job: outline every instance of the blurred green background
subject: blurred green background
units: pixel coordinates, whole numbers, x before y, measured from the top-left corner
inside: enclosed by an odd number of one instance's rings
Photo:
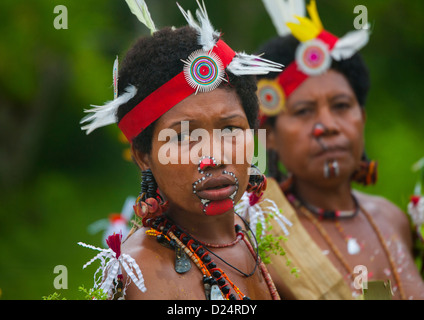
[[[88,225],[113,213],[120,211],[127,196],[138,196],[140,175],[136,166],[122,158],[127,145],[120,142],[118,129],[113,126],[98,130],[88,136],[80,130],[79,121],[84,116],[83,109],[92,104],[100,105],[113,98],[112,81],[112,65],[117,54],[122,59],[126,51],[138,36],[147,35],[148,31],[130,12],[124,0],[39,0],[35,1],[1,0],[0,5],[0,121],[0,299],[39,299],[56,291],[68,299],[80,298],[77,288],[81,285],[92,286],[95,266],[82,270],[82,265],[94,256],[95,252],[77,245],[78,240],[102,247],[102,233],[92,235],[87,232]],[[424,2],[419,0],[404,1],[394,0],[352,1],[317,0],[319,13],[326,29],[340,36],[353,29],[354,7],[361,4],[366,6],[373,31],[370,43],[361,51],[371,71],[372,87],[367,106],[366,148],[371,159],[379,160],[379,180],[376,186],[366,188],[367,192],[385,196],[404,210],[418,176],[411,170],[411,165],[424,155],[423,102],[424,94],[422,77],[424,52],[423,21]],[[224,32],[224,39],[237,51],[253,52],[263,41],[277,34],[260,0],[205,0],[209,15],[215,27]],[[147,0],[153,19],[158,27],[169,25],[182,26],[185,22],[173,0]],[[53,285],[56,265],[65,265],[68,270],[68,290],[56,290]],[[68,11],[68,29],[56,30],[53,24],[56,5],[65,5]],[[185,9],[196,10],[195,0],[178,0]]]

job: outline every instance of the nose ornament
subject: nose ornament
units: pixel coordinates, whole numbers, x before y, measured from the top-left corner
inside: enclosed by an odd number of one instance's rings
[[[323,124],[319,123],[316,123],[313,128],[313,132],[312,133],[315,138],[319,138],[325,133],[327,129],[326,128]]]
[[[199,173],[204,174],[204,170],[209,167],[215,167],[218,165],[214,157],[207,156],[203,156],[199,161],[199,165],[198,168]]]

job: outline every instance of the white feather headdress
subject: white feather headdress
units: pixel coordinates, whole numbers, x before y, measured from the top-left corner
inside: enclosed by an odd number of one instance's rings
[[[209,19],[203,0],[201,5],[198,0],[196,0],[199,8],[196,12],[196,16],[199,22],[196,22],[193,16],[190,11],[186,11],[177,3],[178,7],[185,18],[189,26],[190,26],[196,30],[198,34],[198,44],[201,45],[203,50],[206,51],[212,50],[216,44],[217,40],[220,36],[220,33],[214,29]]]
[[[349,32],[338,40],[335,46],[331,52],[332,58],[338,61],[351,58],[354,54],[364,47],[369,41],[370,30],[370,26],[368,23],[363,29],[355,30]]]
[[[90,105],[94,108],[85,110],[83,111],[90,114],[84,117],[79,123],[89,123],[81,127],[82,130],[86,130],[87,135],[96,129],[100,127],[106,126],[111,124],[116,123],[116,111],[118,110],[119,106],[124,104],[130,100],[136,95],[137,91],[136,87],[131,85],[125,89],[125,93],[113,100],[109,102],[102,106]]]
[[[238,52],[231,62],[227,67],[228,71],[238,76],[247,75],[257,75],[266,74],[270,72],[280,72],[283,66],[282,65],[260,57],[255,55],[250,55]],[[198,44],[201,45],[204,51],[209,51],[213,49],[217,42],[221,34],[215,30],[209,20],[205,5],[203,0],[201,5],[198,0],[197,0],[196,1],[199,7],[196,11],[198,22],[195,21],[193,16],[190,11],[186,11],[177,3],[179,8],[186,20],[188,24],[196,30],[198,34]]]
[[[199,8],[196,11],[197,22],[190,11],[186,11],[177,3],[178,7],[187,21],[188,25],[195,29],[198,35],[198,44],[202,46],[202,53],[195,52],[190,55],[188,61],[183,61],[186,66],[184,70],[186,74],[186,80],[191,86],[195,86],[195,93],[209,91],[214,89],[219,85],[219,81],[225,80],[223,77],[224,70],[219,70],[213,69],[214,61],[214,54],[210,52],[216,47],[221,34],[215,30],[210,21],[203,1],[196,0]],[[88,134],[97,128],[111,124],[116,122],[116,112],[120,105],[125,104],[137,94],[137,87],[131,85],[125,89],[125,93],[102,106],[95,106],[91,109],[84,111],[92,114],[82,118],[81,123],[86,123],[82,128]],[[245,53],[235,53],[235,55],[226,67],[228,71],[237,76],[266,74],[270,72],[281,72],[282,65],[262,58],[254,55],[249,55]],[[206,56],[210,60],[211,70],[218,73],[217,80],[209,85],[198,85],[199,81],[191,81],[192,74],[186,69],[190,69],[191,64],[194,59],[199,57],[199,54]],[[126,0],[126,1],[132,12],[142,23],[148,27],[152,34],[157,31],[146,4],[144,0]],[[218,60],[217,66],[221,66]],[[114,84],[118,80],[114,78]]]
[[[291,33],[300,43],[296,50],[296,60],[298,69],[304,73],[312,76],[321,74],[327,70],[331,65],[331,60],[333,59],[338,61],[351,58],[357,52],[366,45],[369,39],[369,25],[366,25],[363,29],[352,31],[340,38],[334,36],[325,30],[319,17],[315,0],[311,0],[307,7],[304,0],[262,0],[280,36],[284,36]],[[305,17],[305,6],[306,8],[310,18]]]
[[[151,33],[152,34],[157,31],[157,30],[149,12],[147,5],[144,0],[125,0],[127,3],[131,11],[138,19],[138,20],[142,23],[147,27],[148,27]]]
[[[113,71],[114,100],[108,102],[102,106],[98,106],[90,105],[94,108],[83,110],[87,113],[91,113],[80,121],[80,124],[88,123],[81,127],[81,129],[86,131],[87,135],[96,129],[105,126],[116,123],[117,122],[116,113],[119,107],[120,106],[126,103],[136,95],[137,89],[135,86],[131,85],[126,88],[124,94],[118,97],[117,85],[118,79],[118,58],[114,60]],[[151,34],[157,31],[157,30],[149,12],[147,5],[144,0],[125,0],[131,11],[138,19],[142,23],[149,29]]]
[[[292,33],[298,40],[304,43],[313,40],[320,32],[324,30],[317,11],[315,0],[311,0],[308,6],[305,5],[305,0],[262,0],[267,11],[279,35],[284,36]],[[370,25],[368,24],[361,29],[352,31],[339,38],[331,52],[331,57],[337,61],[350,58],[367,44],[369,40],[370,29]],[[306,8],[311,19],[306,18]]]
[[[296,22],[296,16],[305,17],[306,13],[305,2],[304,0],[262,0],[265,7],[267,11],[270,16],[279,36],[284,36],[290,34],[291,30],[287,27],[287,23],[292,22]]]

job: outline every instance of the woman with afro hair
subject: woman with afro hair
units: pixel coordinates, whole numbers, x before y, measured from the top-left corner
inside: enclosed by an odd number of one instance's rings
[[[131,144],[132,158],[142,172],[141,192],[134,207],[138,220],[127,238],[121,243],[121,236],[115,234],[108,238],[109,251],[104,253],[114,262],[102,267],[102,277],[98,286],[106,291],[110,298],[175,300],[280,299],[266,268],[258,255],[254,235],[248,232],[249,227],[233,208],[247,190],[260,193],[265,185],[263,176],[250,175],[251,161],[248,154],[243,154],[243,161],[239,161],[240,152],[253,147],[254,140],[252,131],[257,123],[258,107],[255,75],[281,70],[279,65],[255,56],[234,52],[220,37],[210,23],[203,3],[197,12],[197,22],[190,13],[180,8],[189,25],[179,28],[164,28],[157,31],[143,1],[127,1],[132,11],[151,29],[152,35],[138,39],[127,53],[119,69],[117,97],[106,105],[89,110],[93,113],[82,121],[88,124],[83,127],[88,133],[100,126],[116,122]],[[220,133],[216,139],[216,130]]]

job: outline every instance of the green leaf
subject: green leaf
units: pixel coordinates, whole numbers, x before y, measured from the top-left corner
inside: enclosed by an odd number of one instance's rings
[[[47,296],[43,296],[42,299],[45,300],[66,300],[66,298],[61,298],[59,293],[55,292]]]
[[[85,300],[106,300],[107,298],[107,293],[103,293],[105,292],[101,289],[96,289],[92,288],[88,289],[84,288],[84,286],[80,286],[79,289],[79,291],[83,292],[85,295]]]

